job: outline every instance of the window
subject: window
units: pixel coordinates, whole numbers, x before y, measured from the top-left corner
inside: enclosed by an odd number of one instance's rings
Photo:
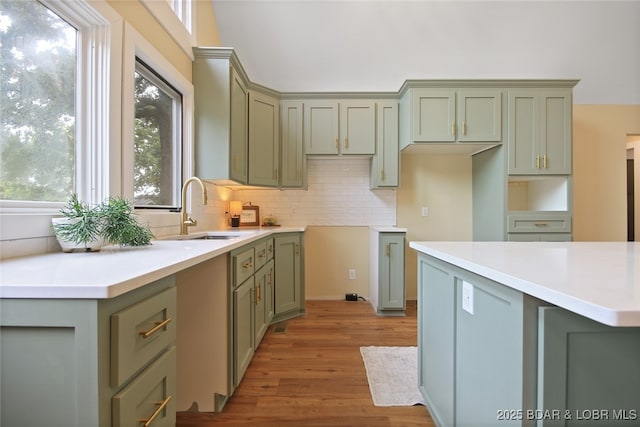
[[[78,31],[61,17],[37,1],[3,1],[0,10],[1,59],[0,83],[0,199],[14,201],[64,201],[75,191],[77,130],[76,122]]]
[[[135,82],[134,87],[135,97],[134,148],[134,203],[136,207],[179,207],[182,155],[182,95],[142,62],[137,59],[135,70]]]

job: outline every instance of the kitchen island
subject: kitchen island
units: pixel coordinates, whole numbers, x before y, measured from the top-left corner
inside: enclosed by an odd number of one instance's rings
[[[434,419],[441,426],[487,426],[520,425],[526,426],[639,425],[640,419],[640,244],[602,242],[410,242],[410,247],[418,251],[418,317],[419,385]]]

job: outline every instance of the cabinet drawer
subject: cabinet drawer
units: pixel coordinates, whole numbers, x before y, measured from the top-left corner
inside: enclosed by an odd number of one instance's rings
[[[255,271],[262,267],[266,263],[267,259],[267,247],[266,240],[262,242],[258,243],[254,246],[256,263],[255,261]]]
[[[508,232],[513,233],[571,233],[571,217],[568,215],[538,215],[534,216],[514,215],[508,215]]]
[[[254,248],[252,247],[244,251],[238,253],[233,256],[232,264],[233,270],[233,286],[235,287],[243,283],[247,279],[253,275],[255,270],[255,261]]]
[[[122,384],[163,350],[175,342],[176,332],[175,322],[176,316],[176,288],[172,287],[162,292],[112,315],[111,320],[111,384],[116,387]]]
[[[117,427],[138,427],[146,423],[155,427],[175,427],[176,415],[175,401],[176,381],[176,356],[175,346],[173,346],[138,376],[126,387],[112,398],[112,426]]]

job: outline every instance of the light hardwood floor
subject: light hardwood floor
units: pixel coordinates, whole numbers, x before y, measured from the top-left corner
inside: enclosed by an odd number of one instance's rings
[[[369,426],[373,427],[394,426],[435,426],[424,406],[403,407],[375,407],[371,399],[364,366],[359,350],[360,346],[415,346],[417,341],[416,312],[416,301],[407,302],[407,317],[377,317],[369,303],[362,301],[306,301],[306,315],[270,327],[240,385],[221,413],[178,412],[177,427],[234,426],[284,427],[289,426]],[[287,329],[283,332],[273,330],[285,324]]]

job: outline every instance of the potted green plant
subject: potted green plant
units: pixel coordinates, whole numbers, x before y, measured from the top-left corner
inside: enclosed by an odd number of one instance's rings
[[[60,218],[52,218],[52,228],[64,252],[71,252],[75,249],[83,249],[89,251],[98,251],[106,244],[113,244],[123,246],[140,246],[149,245],[154,236],[148,228],[137,223],[131,204],[125,199],[121,197],[112,197],[100,204],[92,207],[78,199],[78,195],[74,193],[60,213],[64,216]]]
[[[88,251],[98,251],[105,243],[102,236],[103,222],[103,218],[100,206],[91,207],[87,204],[80,201],[77,194],[73,194],[65,206],[59,211],[63,216],[60,218],[52,218],[52,227],[57,238],[64,252],[71,252],[75,249],[84,249]]]

